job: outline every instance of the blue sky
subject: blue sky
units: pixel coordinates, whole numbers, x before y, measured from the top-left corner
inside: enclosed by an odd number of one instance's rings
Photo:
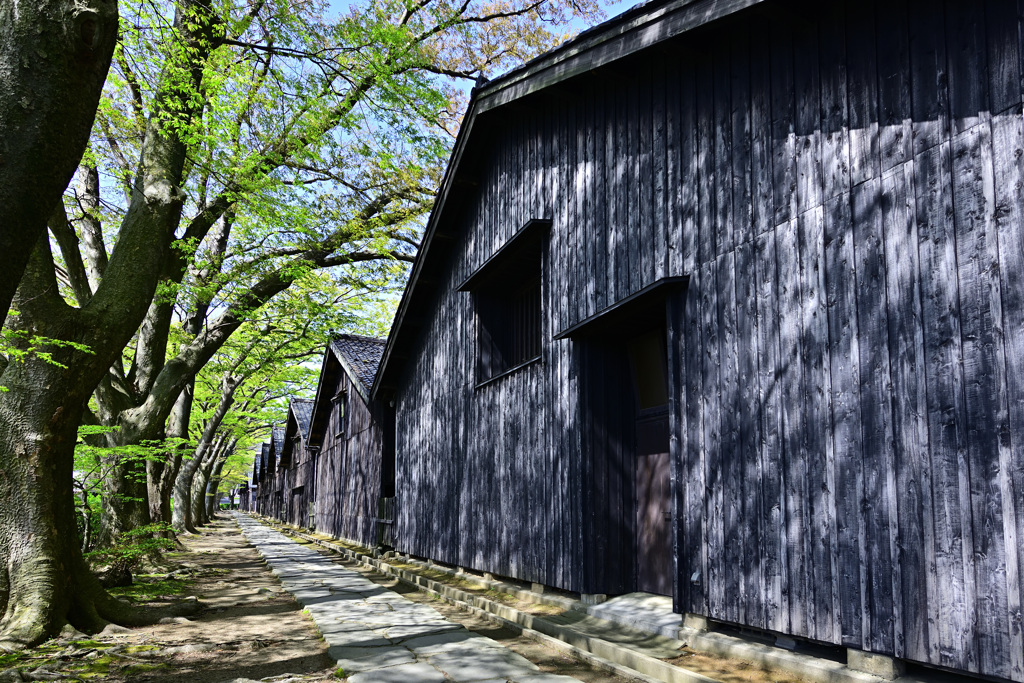
[[[641,0],[598,0],[599,4],[605,11],[609,19],[625,11],[639,2]],[[357,6],[361,4],[360,0],[327,0],[332,12],[337,14],[353,6]],[[583,20],[576,20],[569,25],[577,32],[581,31],[589,27]]]

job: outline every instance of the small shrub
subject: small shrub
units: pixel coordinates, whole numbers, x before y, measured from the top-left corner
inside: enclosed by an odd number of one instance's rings
[[[171,534],[171,526],[165,523],[153,523],[121,534],[111,547],[94,551],[86,554],[87,559],[100,565],[107,565],[106,574],[111,575],[131,574],[146,559],[165,551],[174,549],[174,541],[160,534]]]

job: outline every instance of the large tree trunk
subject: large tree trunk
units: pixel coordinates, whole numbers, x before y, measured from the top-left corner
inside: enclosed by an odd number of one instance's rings
[[[195,612],[199,605],[193,601],[168,610],[143,612],[110,597],[101,587],[83,559],[76,534],[74,493],[72,487],[73,455],[83,408],[93,385],[88,380],[102,371],[102,367],[83,359],[81,352],[69,351],[56,356],[66,367],[56,366],[30,354],[24,361],[9,365],[1,376],[8,391],[0,393],[0,612],[0,647],[34,645],[57,633],[66,622],[85,632],[94,632],[110,621],[131,625],[151,623],[163,616]],[[57,330],[63,338],[82,338],[76,317],[70,315]],[[23,330],[31,315],[19,316],[13,325]],[[66,392],[46,391],[50,386],[66,386]],[[39,305],[46,306],[46,296],[41,296]]]
[[[197,471],[193,481],[191,503],[192,508],[191,512],[194,524],[197,528],[206,525],[209,521],[206,513],[207,509],[206,500],[207,488],[213,463],[212,460],[206,463]]]
[[[8,369],[5,378],[18,370],[25,378],[0,395],[0,608],[4,609],[0,627],[4,639],[25,645],[35,644],[59,630],[65,621],[86,632],[101,628],[105,621],[97,606],[102,591],[82,559],[78,539],[66,531],[75,529],[72,477],[73,452],[80,415],[60,401],[46,400],[51,392],[40,391],[49,374],[37,363],[30,362],[21,367]],[[61,528],[65,533],[52,533]]]
[[[160,520],[169,524],[173,524],[172,511],[172,498],[175,482],[179,474],[188,447],[184,441],[189,437],[188,430],[194,398],[194,378],[185,387],[180,393],[169,418],[167,433],[168,438],[183,440],[172,452],[169,460],[162,470],[158,488]],[[155,503],[151,500],[151,506]]]
[[[223,457],[218,459],[209,481],[208,488],[206,517],[208,521],[214,518],[215,514],[218,509],[220,495],[219,491],[221,482],[221,475],[226,459]],[[233,501],[233,492],[230,500]]]
[[[149,516],[152,523],[166,522],[170,522],[169,514],[165,519],[163,509],[161,491],[160,487],[163,477],[163,472],[168,468],[173,457],[173,452],[167,452],[162,460],[152,459],[146,462],[146,484],[147,494],[146,498],[149,510]],[[170,501],[168,497],[168,514],[170,511]]]
[[[0,2],[0,185],[0,251],[4,262],[0,272],[0,319],[5,317],[30,255],[38,239],[45,234],[47,223],[72,177],[86,147],[118,34],[117,0],[39,0],[35,2]]]
[[[103,484],[103,497],[97,546],[107,547],[113,544],[122,533],[147,525],[151,522],[148,500],[147,475],[147,464],[145,460],[115,455],[105,459],[106,473]]]
[[[216,447],[223,443],[224,435],[216,436],[224,417],[234,401],[234,394],[242,379],[227,373],[222,382],[222,391],[217,407],[207,423],[202,436],[191,459],[183,463],[174,484],[173,498],[172,523],[176,530],[194,532],[196,520],[193,515],[193,482],[197,473],[206,462],[211,450],[216,451]],[[217,438],[217,444],[213,443]]]

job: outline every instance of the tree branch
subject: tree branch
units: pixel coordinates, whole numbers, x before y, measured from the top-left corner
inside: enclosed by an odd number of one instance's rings
[[[92,296],[92,291],[79,247],[79,240],[68,220],[63,202],[59,202],[47,225],[58,243],[65,264],[69,284],[79,305],[84,306]]]

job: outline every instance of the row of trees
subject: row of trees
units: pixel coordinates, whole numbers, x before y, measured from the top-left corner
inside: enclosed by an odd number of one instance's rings
[[[567,21],[599,17],[594,0],[378,0],[326,22],[326,6],[315,0],[183,0],[117,6],[115,0],[43,0],[33,6],[0,0],[0,248],[7,262],[0,270],[0,305],[8,311],[0,343],[0,647],[22,647],[41,642],[67,624],[92,632],[111,621],[131,626],[163,615],[136,611],[106,595],[82,559],[74,485],[99,487],[99,528],[89,534],[101,545],[152,521],[170,521],[182,531],[202,519],[206,485],[267,428],[260,411],[313,382],[303,360],[322,350],[331,330],[375,323],[366,310],[387,301],[412,260],[465,99],[462,83],[494,69],[504,69],[556,44]]]

